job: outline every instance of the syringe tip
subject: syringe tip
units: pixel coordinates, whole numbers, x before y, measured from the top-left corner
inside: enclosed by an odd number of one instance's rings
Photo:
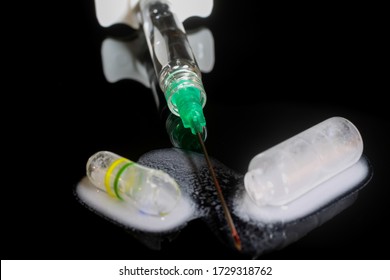
[[[233,237],[235,246],[238,251],[241,251],[242,250],[242,246],[240,238],[237,232],[235,232],[234,234],[233,232]]]
[[[191,129],[192,134],[202,133],[203,131],[203,127],[205,126],[205,122],[203,114],[199,118],[198,115],[195,115],[189,128]]]
[[[190,128],[193,134],[202,133],[203,127],[207,124],[204,116],[203,111],[202,105],[200,101],[200,94],[198,89],[193,87],[188,87],[180,89],[180,90],[175,97],[175,103],[178,109],[179,114],[185,128]]]

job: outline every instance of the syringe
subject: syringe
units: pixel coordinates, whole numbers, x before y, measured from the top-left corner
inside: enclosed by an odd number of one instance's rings
[[[179,116],[183,123],[184,127],[190,128],[193,134],[201,132],[206,124],[205,118],[203,112],[203,108],[206,102],[206,96],[201,79],[201,74],[186,35],[183,25],[171,10],[169,2],[164,0],[140,0],[140,6],[142,17],[142,24],[157,77],[161,88],[165,95],[168,106],[172,113]]]
[[[169,2],[165,0],[140,0],[140,7],[142,19],[141,20],[149,49],[161,90],[163,91],[169,108],[173,114],[178,115],[181,119],[185,128],[190,128],[192,133],[196,134],[201,145],[206,161],[214,182],[229,227],[234,241],[235,247],[241,251],[241,242],[215,173],[202,138],[201,134],[206,124],[206,122],[203,112],[203,108],[206,102],[206,96],[201,79],[201,73],[196,62],[195,57],[189,44],[183,24],[178,19],[172,11]]]

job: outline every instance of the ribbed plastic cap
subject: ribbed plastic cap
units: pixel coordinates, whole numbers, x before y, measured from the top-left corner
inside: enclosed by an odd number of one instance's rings
[[[207,124],[204,116],[201,102],[200,97],[200,90],[195,87],[181,87],[172,98],[172,103],[177,107],[179,115],[182,121],[185,128],[190,128],[192,133],[195,134],[203,131],[203,127]]]

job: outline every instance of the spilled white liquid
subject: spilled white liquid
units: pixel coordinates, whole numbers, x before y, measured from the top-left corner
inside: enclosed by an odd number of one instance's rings
[[[339,117],[332,117],[264,151],[257,155],[250,161],[248,169],[244,179],[247,192],[254,202],[260,206],[267,205],[284,205],[292,201],[301,196],[306,192],[318,186],[323,182],[351,166],[359,160],[362,154],[363,148],[363,141],[359,132],[355,126],[345,118]]]
[[[190,198],[183,196],[182,197],[174,209],[167,215],[162,217],[149,215],[139,211],[133,204],[112,198],[105,192],[96,188],[86,176],[78,184],[76,187],[76,193],[80,200],[88,206],[108,218],[127,227],[149,232],[163,232],[170,231],[179,227],[189,221],[195,218],[195,205]]]
[[[265,223],[274,223],[278,222],[287,223],[304,217],[316,212],[323,207],[341,198],[346,194],[349,193],[359,186],[362,181],[369,175],[369,168],[367,160],[362,156],[355,164],[338,174],[324,182],[305,194],[287,204],[280,206],[270,206],[272,205],[260,206],[256,205],[245,191],[243,196],[237,199],[234,204],[234,212],[237,216],[246,221],[250,220]]]
[[[371,168],[364,155],[357,163],[340,173],[293,201],[283,206],[257,206],[246,193],[244,185],[244,175],[235,172],[215,159],[211,159],[242,242],[243,248],[242,252],[256,257],[266,252],[282,248],[304,236],[312,230],[333,217],[352,204],[358,192],[370,180]],[[178,149],[164,149],[151,151],[141,156],[137,163],[156,169],[160,169],[172,176],[178,183],[182,192],[182,199],[170,214],[164,217],[153,216],[144,214],[132,205],[112,198],[103,191],[96,188],[85,176],[76,187],[76,194],[82,203],[107,218],[125,227],[147,233],[162,233],[177,232],[185,227],[189,221],[200,218],[207,224],[216,235],[224,239],[226,245],[234,248],[222,209],[217,196],[213,182],[202,154],[188,152]],[[140,241],[144,242],[141,234]]]
[[[265,223],[273,223],[280,222],[285,223],[302,218],[315,212],[325,205],[329,204],[358,187],[360,183],[367,177],[369,171],[368,162],[363,156],[358,162],[349,168],[326,181],[299,198],[283,206],[259,206],[255,204],[245,191],[242,196],[237,196],[233,202],[233,208],[234,214],[244,221],[250,220]],[[126,203],[112,198],[105,192],[98,189],[85,177],[77,184],[76,192],[79,198],[90,207],[107,217],[127,227],[135,228],[140,230],[154,232],[162,232],[172,230],[189,221],[205,214],[195,202],[190,198],[184,195],[173,211],[169,215],[162,217],[148,215],[141,212],[130,203]]]

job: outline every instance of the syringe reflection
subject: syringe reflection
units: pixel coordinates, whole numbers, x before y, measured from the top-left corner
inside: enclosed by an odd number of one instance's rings
[[[186,149],[201,151],[201,148],[196,137],[190,135],[180,122],[180,120],[170,112],[166,104],[165,97],[159,86],[148,51],[143,32],[139,32],[132,40],[122,40],[111,38],[107,38],[103,41],[101,49],[104,75],[109,82],[114,83],[124,79],[128,79],[136,81],[151,89],[155,102],[156,106],[161,118],[165,123],[166,129],[173,146]],[[211,31],[206,28],[200,28],[188,32],[188,38],[201,71],[205,73],[212,71],[214,64],[214,40]],[[207,137],[207,129],[205,128],[202,135],[204,141]]]
[[[161,170],[171,175],[179,183],[184,198],[178,208],[171,212],[173,216],[168,216],[163,219],[141,215],[137,212],[132,212],[114,201],[110,197],[99,194],[85,177],[76,187],[76,194],[82,204],[124,228],[138,240],[149,248],[155,250],[163,249],[165,241],[171,241],[185,231],[188,224],[197,219],[202,220],[220,240],[224,244],[233,251],[234,245],[230,237],[230,231],[227,225],[207,166],[202,154],[175,148],[167,148],[148,152],[141,156],[137,162],[142,165]],[[306,208],[299,201],[280,209],[257,208],[246,195],[243,180],[244,175],[237,172],[215,159],[211,159],[222,188],[224,192],[228,206],[232,209],[232,217],[242,240],[242,252],[249,257],[254,258],[266,253],[281,249],[296,241],[335,216],[348,207],[356,200],[359,189],[365,186],[370,179],[372,172],[364,155],[357,164],[328,182],[326,187],[349,186],[348,190],[335,199],[327,202],[316,209]],[[293,214],[297,209],[300,213],[296,217],[289,219],[284,213],[287,207]],[[251,211],[261,211],[262,217],[256,218]],[[284,215],[278,217],[274,216],[278,211]],[[119,215],[129,222],[125,223]]]
[[[191,220],[202,219],[222,241],[230,248],[235,248],[229,237],[229,230],[224,219],[208,169],[202,155],[187,150],[199,151],[198,141],[189,131],[180,126],[180,119],[169,115],[162,95],[157,84],[151,63],[147,61],[148,56],[140,50],[147,50],[142,44],[142,38],[137,42],[122,42],[112,39],[108,39],[103,43],[102,50],[104,72],[108,81],[113,82],[126,78],[130,78],[139,82],[150,88],[155,98],[157,108],[161,116],[166,122],[167,130],[174,147],[184,148],[186,150],[167,149],[152,151],[143,155],[138,162],[147,166],[163,170],[172,175],[178,182],[189,199],[188,211],[179,224],[166,229],[152,232],[129,226],[125,227],[139,240],[151,249],[161,249],[164,240],[176,237]],[[344,194],[335,201],[315,211],[309,212],[300,218],[290,222],[276,221],[257,221],[250,218],[240,206],[251,202],[246,200],[243,184],[243,175],[236,172],[216,160],[212,159],[229,207],[234,210],[232,214],[243,243],[243,252],[253,257],[282,248],[299,239],[352,204],[356,198],[358,189],[365,185],[370,178],[370,172],[352,187],[350,192]],[[364,157],[361,162],[364,170],[370,170]],[[83,187],[85,183],[80,183],[79,188]],[[105,53],[112,56],[109,60]],[[92,207],[86,203],[86,207]]]

